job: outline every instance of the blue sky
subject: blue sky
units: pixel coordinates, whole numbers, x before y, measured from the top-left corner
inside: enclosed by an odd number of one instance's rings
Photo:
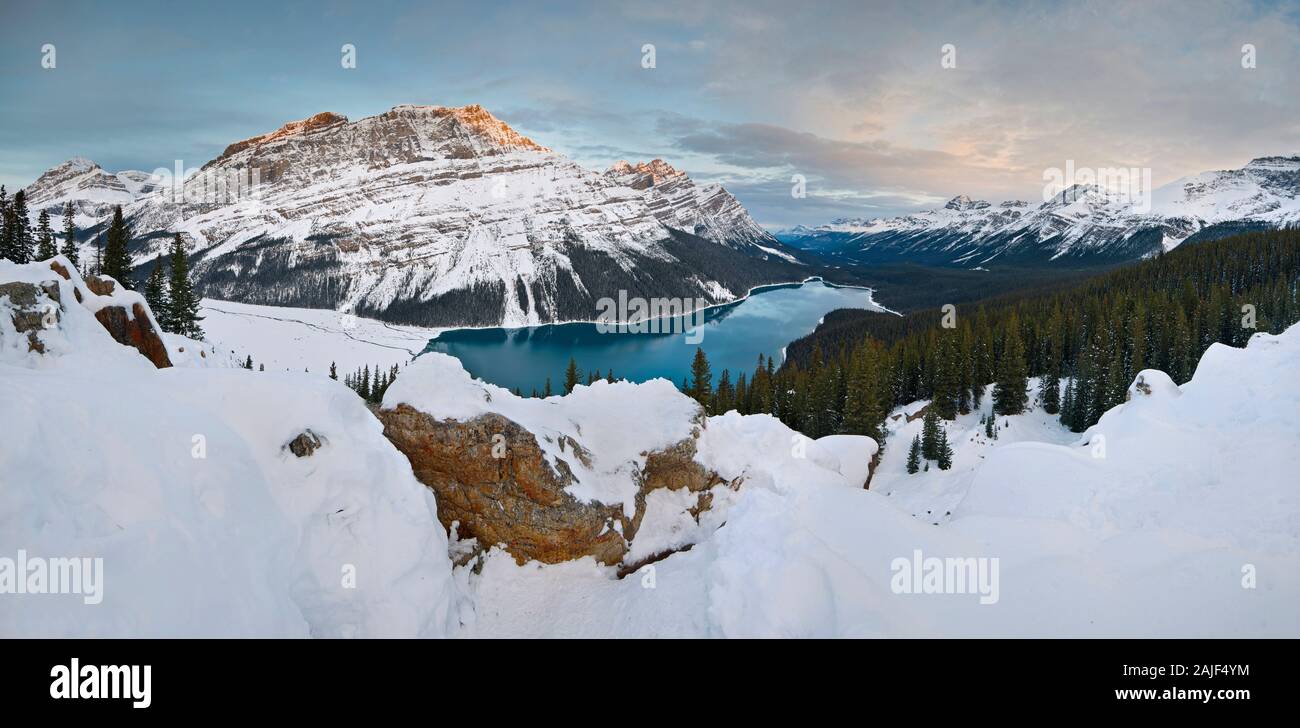
[[[898,3],[690,2],[492,3],[390,2],[16,3],[0,5],[0,180],[12,191],[68,157],[85,155],[111,170],[201,165],[231,143],[328,109],[358,119],[403,103],[481,104],[522,132],[594,168],[621,159],[663,158],[700,179],[722,181],[769,227],[822,222],[837,216],[874,216],[930,208],[959,193],[993,200],[1039,196],[1044,168],[1064,166],[1149,166],[1157,184],[1208,169],[1238,167],[1256,155],[1300,153],[1300,14],[1295,3],[1148,2],[1138,3]],[[55,45],[57,68],[41,69],[41,45]],[[341,68],[340,46],[356,46],[357,68]],[[806,199],[789,195],[794,173],[809,180]],[[642,45],[655,44],[656,68],[642,69]],[[1256,47],[1256,68],[1242,69],[1241,46]],[[956,48],[956,68],[941,67],[943,45]]]

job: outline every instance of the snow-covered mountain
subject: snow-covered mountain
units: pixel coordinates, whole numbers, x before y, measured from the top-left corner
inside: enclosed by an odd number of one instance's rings
[[[800,279],[808,274],[719,186],[698,187],[676,171],[671,186],[628,187],[641,181],[589,170],[515,131],[480,106],[402,106],[355,122],[327,112],[233,144],[178,187],[165,184],[148,195],[130,197],[126,188],[111,201],[123,203],[144,261],[163,250],[173,232],[182,233],[194,257],[194,273],[205,296],[251,303],[339,309],[392,321],[430,325],[524,325],[595,318],[597,300],[625,288],[630,296],[700,298],[712,304],[732,300],[757,284]]]
[[[48,170],[25,189],[29,212],[34,219],[44,209],[56,220],[63,214],[65,203],[72,202],[74,211],[74,222],[78,228],[91,227],[107,218],[115,205],[127,205],[156,191],[158,186],[149,173],[133,170],[111,173],[90,160],[78,156]]]
[[[1104,262],[1130,260],[1148,256],[1188,241],[1212,238],[1251,229],[1283,227],[1300,223],[1300,156],[1257,158],[1239,170],[1214,171],[1179,180],[1151,191],[1149,205],[1095,185],[1074,185],[1039,205],[1013,199],[996,205],[962,195],[952,199],[943,208],[892,218],[844,218],[816,227],[795,227],[777,236],[793,245],[820,250],[861,262],[903,260],[974,268],[997,264],[1053,261]]]
[[[799,262],[770,233],[755,222],[738,200],[719,184],[699,186],[683,172],[675,169],[661,158],[648,163],[642,162],[635,164],[620,160],[606,170],[606,175],[623,186],[642,191],[655,217],[668,227],[689,232],[701,237],[742,249],[753,245],[768,253],[795,262]]]

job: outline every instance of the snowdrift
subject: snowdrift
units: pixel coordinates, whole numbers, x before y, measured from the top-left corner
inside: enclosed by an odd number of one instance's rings
[[[79,278],[63,281],[42,264],[19,266],[0,261],[0,280],[58,280],[63,304],[59,326],[40,332],[48,353],[36,355],[13,335],[7,298],[0,298],[0,421],[7,423],[0,451],[0,558],[102,558],[102,602],[87,605],[81,594],[0,594],[0,636],[443,636],[448,628],[451,576],[446,537],[436,521],[434,498],[413,477],[408,463],[383,439],[379,425],[351,391],[322,375],[290,375],[232,369],[176,367],[158,370],[136,351],[112,340],[90,311],[73,301]],[[308,428],[325,442],[309,457],[297,458],[283,446]],[[179,349],[188,341],[175,337],[168,344]]]

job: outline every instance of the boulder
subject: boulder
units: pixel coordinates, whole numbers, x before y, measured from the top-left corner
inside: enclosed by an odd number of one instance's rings
[[[117,342],[135,348],[158,368],[172,367],[168,353],[159,333],[155,330],[143,305],[139,302],[132,304],[130,316],[123,306],[115,305],[104,306],[95,312],[95,317]]]
[[[28,342],[28,351],[44,354],[45,348],[39,337],[39,331],[57,325],[61,319],[61,306],[59,286],[56,281],[48,281],[37,284],[18,281],[0,284],[0,298],[8,298],[12,312],[11,316],[12,322],[18,334],[27,336]]]
[[[301,433],[296,437],[283,446],[296,456],[300,458],[312,455],[314,451],[320,448],[323,444],[321,439],[309,429]]]
[[[576,478],[564,459],[548,460],[535,435],[512,420],[491,412],[465,421],[439,420],[406,404],[375,412],[384,426],[384,435],[410,460],[415,476],[436,493],[439,522],[463,539],[474,538],[485,547],[501,544],[521,565],[529,560],[554,563],[590,556],[607,565],[621,564],[645,514],[647,494],[658,487],[700,493],[692,515],[710,508],[710,488],[728,482],[694,462],[695,440],[687,439],[664,449],[644,453],[644,466],[632,475],[638,487],[634,514],[629,518],[622,506],[580,501],[565,490]],[[586,464],[592,455],[572,437],[564,436],[556,443],[565,453]]]

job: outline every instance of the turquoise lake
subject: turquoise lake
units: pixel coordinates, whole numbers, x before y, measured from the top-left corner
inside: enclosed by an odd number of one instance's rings
[[[873,303],[870,290],[832,286],[817,279],[805,283],[763,287],[741,301],[706,310],[701,324],[699,314],[657,320],[657,330],[679,333],[602,332],[596,323],[569,323],[520,328],[452,329],[440,334],[424,349],[456,356],[473,376],[510,389],[518,388],[527,396],[534,388],[541,393],[549,376],[555,393],[561,392],[565,369],[571,356],[583,374],[595,368],[603,375],[612,367],[617,378],[640,382],[662,376],[678,384],[688,375],[696,347],[703,348],[710,362],[715,385],[723,369],[730,369],[733,383],[741,371],[751,376],[760,353],[783,360],[782,349],[792,341],[812,332],[825,314],[837,308],[882,309]]]

